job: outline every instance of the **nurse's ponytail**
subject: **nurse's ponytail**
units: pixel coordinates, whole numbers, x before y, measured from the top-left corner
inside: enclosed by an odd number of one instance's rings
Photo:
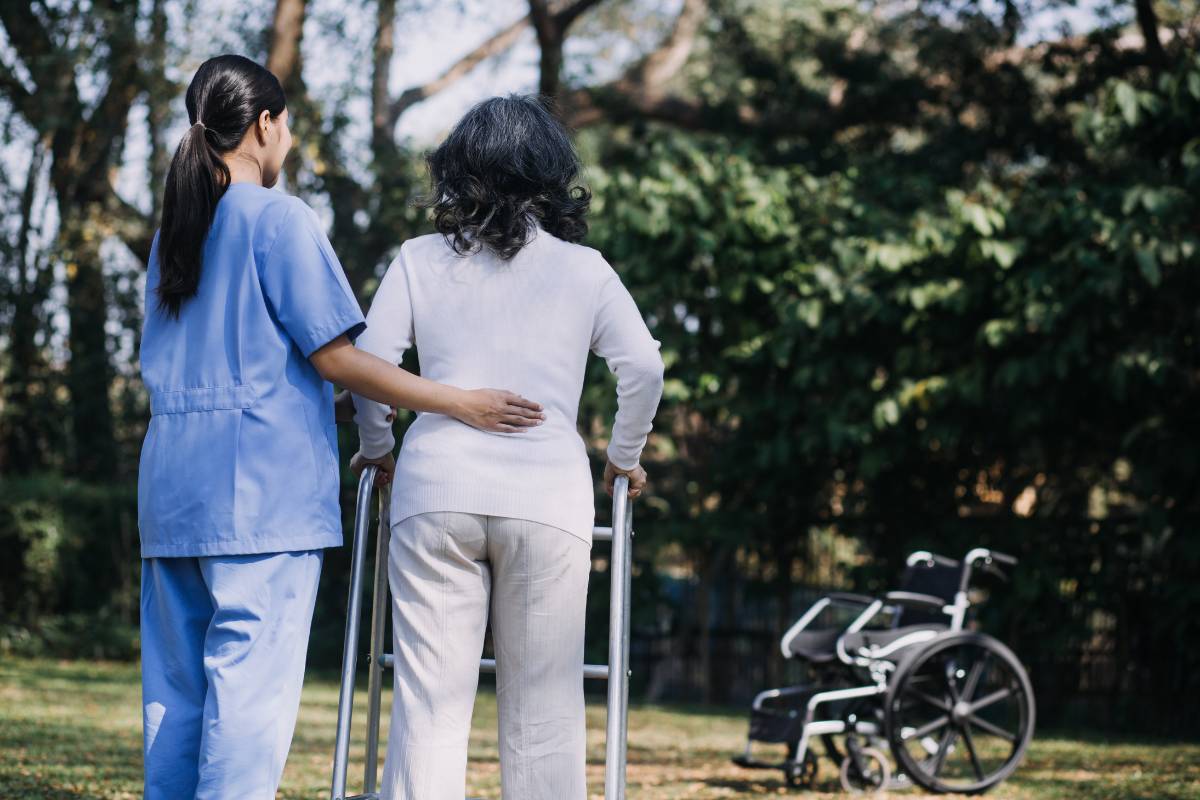
[[[282,113],[286,103],[282,87],[274,75],[257,63],[239,55],[222,55],[205,61],[193,77],[186,94],[186,105],[191,126],[178,146],[166,177],[158,251],[160,275],[157,293],[160,308],[176,318],[184,301],[196,294],[200,280],[202,249],[219,201],[229,184],[230,174],[222,156],[235,149],[264,109],[274,117]]]

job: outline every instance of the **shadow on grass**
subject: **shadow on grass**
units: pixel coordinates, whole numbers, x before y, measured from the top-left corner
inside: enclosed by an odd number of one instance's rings
[[[142,777],[140,738],[113,734],[86,724],[72,724],[56,721],[9,718],[0,731],[0,750],[5,756],[0,762],[0,788],[4,797],[55,798],[103,798],[140,796]]]

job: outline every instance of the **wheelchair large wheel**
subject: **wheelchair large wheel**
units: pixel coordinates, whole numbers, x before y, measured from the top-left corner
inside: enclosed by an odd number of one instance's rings
[[[941,636],[903,659],[891,679],[885,701],[885,730],[900,770],[929,792],[982,793],[1007,778],[1017,768],[1032,737],[1035,719],[1035,703],[1029,677],[1012,651],[997,640],[983,634],[960,632]]]

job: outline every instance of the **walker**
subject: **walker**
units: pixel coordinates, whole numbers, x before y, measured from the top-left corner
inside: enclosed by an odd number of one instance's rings
[[[388,568],[390,489],[380,491],[370,634],[367,733],[363,793],[346,795],[346,776],[349,756],[351,721],[360,623],[362,587],[366,547],[369,534],[372,496],[378,467],[370,465],[363,471],[358,487],[352,550],[351,573],[330,800],[378,800],[377,771],[383,670],[392,667],[393,654],[384,652],[385,620],[389,602]],[[612,509],[613,527],[594,527],[593,541],[611,541],[611,588],[609,618],[609,664],[583,664],[582,678],[608,679],[605,775],[605,800],[625,800],[630,632],[630,600],[632,525],[632,506],[628,497],[628,478],[619,475],[615,481]],[[494,659],[481,659],[480,672],[495,672]]]

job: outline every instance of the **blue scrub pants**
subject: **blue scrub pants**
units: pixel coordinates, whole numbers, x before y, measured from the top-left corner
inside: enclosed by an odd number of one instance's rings
[[[142,679],[144,728],[145,800],[273,800],[282,774],[297,718],[309,634],[323,554],[321,550],[253,555],[143,559],[141,590]]]

